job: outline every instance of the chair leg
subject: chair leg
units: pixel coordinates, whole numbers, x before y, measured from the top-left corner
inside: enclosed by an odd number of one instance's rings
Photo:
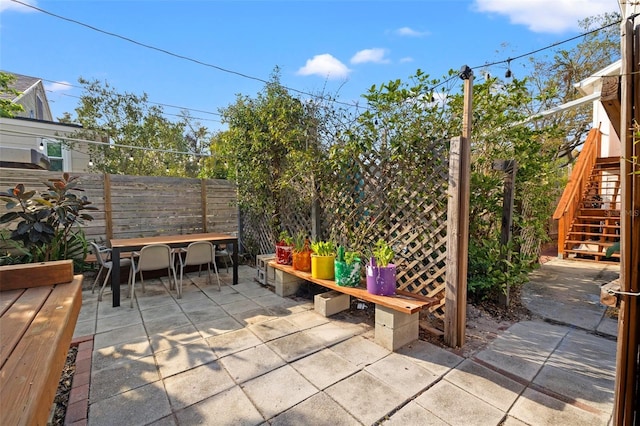
[[[134,294],[135,284],[135,273],[133,273],[131,278],[130,293],[130,308],[133,308],[133,301],[135,293]]]
[[[102,296],[109,279],[111,275],[111,268],[109,268],[106,275],[105,279],[99,293],[98,297],[98,301],[102,301]]]
[[[98,271],[96,275],[96,277],[93,283],[91,290],[92,290],[92,295],[94,292],[94,290],[97,283],[104,268],[105,267],[101,266]]]
[[[218,269],[215,261],[215,259],[213,263],[214,267],[214,270],[216,275],[219,291],[221,291],[221,287],[219,278]]]
[[[179,300],[182,296],[183,277],[184,273],[184,267],[181,263],[180,270],[180,280],[179,282],[175,284],[177,292],[177,297]],[[168,267],[168,276],[170,283],[171,281],[171,270],[176,271]]]

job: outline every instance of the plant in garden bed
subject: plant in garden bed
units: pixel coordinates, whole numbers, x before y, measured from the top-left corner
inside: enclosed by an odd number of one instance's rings
[[[372,251],[373,255],[366,269],[367,292],[380,295],[391,295],[395,294],[396,284],[396,268],[394,264],[390,263],[394,256],[394,252],[390,245],[384,239],[379,239],[376,243]]]
[[[311,250],[307,236],[304,232],[300,231],[296,235],[293,239],[293,253],[292,266],[294,270],[299,270],[305,272],[309,272],[311,269]]]
[[[9,211],[0,217],[0,223],[4,224],[18,221],[15,229],[11,231],[10,239],[19,243],[28,254],[23,257],[24,262],[36,262],[73,259],[76,269],[80,269],[87,254],[87,243],[84,232],[78,225],[94,219],[84,210],[97,210],[85,196],[80,197],[70,191],[84,191],[77,184],[77,177],[70,177],[68,173],[64,173],[61,179],[51,179],[45,183],[47,190],[39,194],[34,191],[26,191],[22,183],[7,191],[0,192],[0,199],[5,202],[7,210],[19,209],[19,211]]]

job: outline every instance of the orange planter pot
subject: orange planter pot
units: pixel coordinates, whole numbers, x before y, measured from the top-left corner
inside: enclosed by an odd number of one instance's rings
[[[311,251],[295,252],[294,250],[292,257],[292,269],[297,270],[304,272],[311,272]]]

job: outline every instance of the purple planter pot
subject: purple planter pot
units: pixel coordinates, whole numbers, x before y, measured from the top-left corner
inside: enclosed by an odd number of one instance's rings
[[[390,263],[385,267],[378,267],[375,262],[375,258],[371,258],[370,264],[366,268],[366,277],[367,291],[372,294],[381,295],[394,295],[396,288],[396,266]]]

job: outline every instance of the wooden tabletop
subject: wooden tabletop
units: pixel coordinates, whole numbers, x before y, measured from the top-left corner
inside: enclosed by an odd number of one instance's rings
[[[197,241],[214,241],[223,243],[227,242],[232,243],[237,241],[237,237],[229,234],[221,233],[200,233],[196,234],[190,234],[163,236],[159,236],[132,238],[111,239],[110,244],[112,248],[118,248],[139,247],[151,244],[166,244],[170,245],[179,244],[185,244]]]

